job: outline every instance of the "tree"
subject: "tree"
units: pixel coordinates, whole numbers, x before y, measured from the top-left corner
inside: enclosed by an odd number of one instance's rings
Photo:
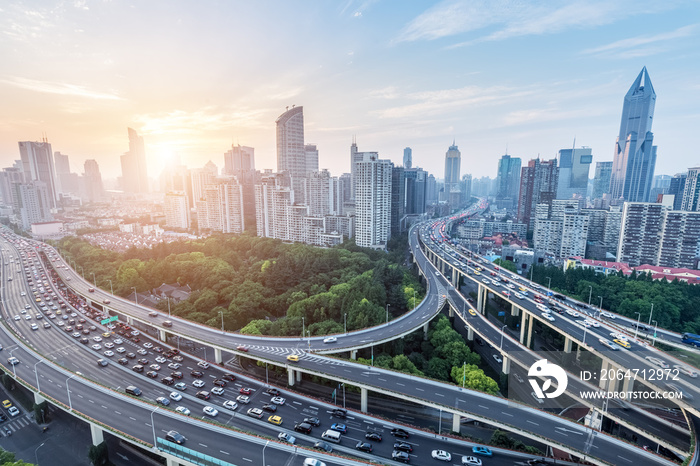
[[[511,261],[502,259],[501,258],[498,258],[492,262],[504,269],[508,270],[512,272],[517,273],[517,268],[516,264]],[[504,246],[506,242],[504,240]]]
[[[99,466],[107,464],[109,463],[107,443],[103,441],[103,442],[98,445],[91,445],[89,449],[88,457],[94,466]]]
[[[464,387],[476,390],[496,395],[499,391],[498,385],[495,380],[485,375],[483,371],[474,365],[463,365],[453,367],[451,373],[452,380],[459,385],[464,384]]]

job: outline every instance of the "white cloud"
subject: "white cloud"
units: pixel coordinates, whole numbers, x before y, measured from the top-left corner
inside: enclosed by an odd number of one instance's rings
[[[672,31],[651,36],[645,35],[619,40],[602,46],[586,49],[581,52],[582,54],[599,55],[613,55],[617,56],[623,52],[625,57],[629,54],[636,56],[644,56],[654,52],[656,53],[664,49],[657,47],[649,48],[651,47],[641,48],[645,46],[687,37],[695,34],[699,24],[691,24],[693,25],[684,26]]]
[[[133,119],[140,124],[140,132],[151,135],[158,135],[169,134],[174,135],[191,134],[200,134],[238,128],[256,128],[267,127],[269,123],[268,109],[251,109],[239,108],[235,110],[227,108],[211,107],[206,107],[194,111],[176,110],[165,112],[137,115]]]
[[[37,92],[61,95],[74,96],[100,100],[124,100],[115,93],[100,92],[91,90],[83,86],[67,83],[59,83],[35,80],[21,77],[15,77],[11,79],[0,80],[0,83],[9,85],[28,90]]]

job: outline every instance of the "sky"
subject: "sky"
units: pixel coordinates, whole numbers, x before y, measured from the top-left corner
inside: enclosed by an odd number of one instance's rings
[[[555,157],[559,148],[592,147],[595,161],[610,161],[620,124],[623,97],[642,68],[646,65],[657,96],[653,127],[654,142],[658,147],[656,174],[675,174],[700,163],[695,137],[700,121],[700,2],[667,0],[537,1],[513,0],[379,1],[361,0],[199,1],[32,1],[0,2],[0,168],[19,158],[18,141],[41,140],[45,134],[55,151],[70,155],[72,171],[82,173],[85,159],[97,159],[104,179],[121,175],[119,156],[128,150],[127,126],[135,129],[144,137],[151,178],[177,160],[193,169],[211,160],[223,168],[223,154],[234,143],[254,147],[257,169],[276,169],[275,120],[287,107],[304,105],[305,142],[318,144],[320,166],[335,175],[349,171],[349,147],[354,137],[360,151],[378,151],[381,156],[401,165],[404,146],[413,148],[413,163],[443,178],[445,153],[454,140],[462,153],[462,174],[495,177],[498,159],[506,153],[524,160]]]

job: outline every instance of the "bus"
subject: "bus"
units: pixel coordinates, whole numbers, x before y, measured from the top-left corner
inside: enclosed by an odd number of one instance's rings
[[[700,347],[700,335],[698,335],[690,333],[684,333],[682,336],[682,342],[689,345],[697,347]]]

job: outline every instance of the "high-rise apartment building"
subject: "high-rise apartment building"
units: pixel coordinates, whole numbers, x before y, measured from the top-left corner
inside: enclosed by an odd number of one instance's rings
[[[500,158],[498,164],[496,202],[499,207],[509,209],[514,207],[518,197],[518,190],[520,185],[521,167],[521,159],[517,157],[512,157],[506,154]]]
[[[134,129],[128,128],[129,146],[129,151],[122,155],[120,159],[122,171],[122,189],[128,193],[145,193],[149,192],[149,187],[144,140]]]
[[[224,153],[224,166],[223,173],[227,175],[235,175],[242,171],[255,170],[254,152],[254,148],[240,145],[232,145],[232,149]]]
[[[298,202],[304,202],[304,183],[308,168],[307,155],[304,140],[304,131],[303,106],[295,106],[285,112],[277,118],[276,123],[277,167],[278,172],[287,172],[291,180],[291,185],[295,192],[295,197]]]
[[[243,188],[235,176],[225,176],[213,180],[203,188],[203,197],[197,201],[197,213],[198,229],[202,230],[215,231],[225,233],[241,234],[245,229],[245,223],[243,201]]]
[[[663,228],[659,246],[657,262],[653,265],[680,268],[697,269],[700,256],[700,212],[673,211],[665,210],[663,220]]]
[[[650,202],[658,202],[659,196],[667,194],[670,187],[670,182],[673,177],[666,175],[654,175],[653,182],[649,198]]]
[[[210,170],[205,168],[200,168],[196,169],[189,169],[188,171],[191,188],[188,190],[192,192],[193,203],[196,207],[196,204],[199,200],[204,199],[204,191],[206,186],[214,182],[217,175]]]
[[[14,206],[17,200],[13,198],[15,191],[13,184],[18,183],[22,183],[24,180],[24,176],[22,170],[16,167],[9,167],[1,169],[0,174],[0,194],[2,197],[3,204],[7,206]]]
[[[390,237],[391,214],[392,164],[389,160],[380,160],[377,155],[370,153],[365,153],[363,160],[355,163],[355,174],[354,178],[355,188],[356,220],[355,241],[358,246],[384,249]]]
[[[466,205],[471,198],[472,176],[471,174],[466,174],[462,176],[461,185],[461,195],[462,193],[461,202],[462,205]]]
[[[680,210],[687,211],[700,211],[700,167],[693,167],[688,169],[687,175],[686,175],[682,197]]]
[[[98,163],[93,159],[89,159],[84,162],[83,188],[84,194],[84,200],[87,202],[98,202],[104,199],[104,188]]]
[[[540,203],[536,206],[535,225],[533,237],[535,249],[552,254],[560,258],[564,258],[572,256],[584,256],[588,238],[589,216],[580,213],[578,201],[574,199],[570,200],[554,200],[549,204]]]
[[[182,229],[188,229],[190,225],[190,213],[189,202],[186,193],[182,192],[169,192],[165,194],[164,203],[165,225],[168,227]]]
[[[444,176],[445,190],[448,202],[453,209],[460,207],[461,197],[460,182],[461,158],[461,154],[454,142],[448,149],[445,156],[445,167]]]
[[[623,207],[619,242],[617,252],[617,261],[627,263],[633,267],[643,264],[657,265],[656,260],[659,249],[659,240],[662,235],[664,213],[667,209],[662,204],[652,203],[626,202]]]
[[[304,145],[306,164],[306,173],[308,174],[319,171],[319,152],[316,144],[309,144]]]
[[[412,168],[412,149],[409,147],[405,147],[403,153],[403,168],[408,169]]]
[[[356,171],[357,163],[362,162],[367,157],[373,157],[377,159],[379,158],[378,152],[360,152],[357,147],[356,140],[353,139],[350,149],[351,175],[351,200],[354,201],[356,197]]]
[[[17,219],[22,229],[27,230],[31,229],[31,224],[38,223],[49,222],[53,220],[51,212],[51,201],[48,186],[42,181],[33,180],[28,182],[16,183],[12,185],[15,191],[13,197],[16,201],[14,208],[17,215]]]
[[[606,162],[597,162],[596,165],[593,184],[593,198],[595,199],[602,198],[604,194],[609,193],[613,162],[611,160]]]
[[[330,202],[330,192],[331,177],[329,171],[324,169],[320,171],[315,171],[308,173],[306,183],[306,202],[309,208],[308,216],[322,217],[330,214],[331,207]]]
[[[542,203],[551,205],[556,196],[558,184],[558,171],[557,160],[542,161],[538,158],[529,161],[527,166],[522,167],[521,171],[517,218],[519,222],[527,224],[529,229],[533,229],[536,209],[537,205]]]
[[[391,219],[390,226],[392,234],[397,234],[403,230],[404,218],[406,214],[406,183],[405,168],[401,166],[397,167],[393,167],[392,171],[391,206]]]
[[[434,204],[438,202],[438,196],[437,181],[432,173],[427,175],[426,182],[426,196],[425,194],[426,201],[426,205]]]
[[[669,183],[669,187],[666,193],[674,196],[673,210],[681,210],[686,181],[687,179],[687,173],[679,173],[672,177]]]
[[[78,193],[78,186],[71,186],[70,171],[70,164],[68,155],[62,154],[57,151],[54,154],[54,163],[56,179],[56,187],[57,193]]]
[[[655,168],[657,147],[653,145],[652,126],[656,96],[645,66],[641,71],[624,98],[620,130],[615,146],[610,188],[610,192],[613,199],[621,199],[632,202],[648,202]]]
[[[27,141],[19,142],[19,147],[25,182],[38,181],[44,183],[48,196],[49,208],[57,208],[58,192],[56,186],[56,179],[53,154],[50,143],[45,140],[41,142],[35,142]]]
[[[557,192],[557,199],[586,199],[590,166],[592,162],[592,149],[584,147],[583,148],[561,149],[558,154],[558,162],[559,170]]]
[[[405,189],[405,215],[420,215],[426,212],[428,181],[428,173],[424,170],[420,168],[404,169]]]

